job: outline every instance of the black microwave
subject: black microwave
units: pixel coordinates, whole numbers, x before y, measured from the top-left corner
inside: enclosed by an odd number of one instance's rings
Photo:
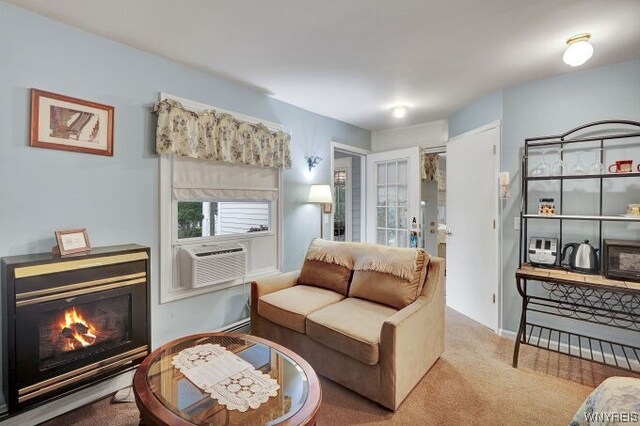
[[[640,241],[624,240],[613,240],[605,239],[603,242],[602,269],[605,277],[619,280],[640,282]]]

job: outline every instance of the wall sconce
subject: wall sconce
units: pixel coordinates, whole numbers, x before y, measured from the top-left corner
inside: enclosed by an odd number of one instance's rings
[[[313,168],[317,166],[323,159],[322,157],[318,156],[308,156],[304,158],[308,166],[309,172],[311,172]]]

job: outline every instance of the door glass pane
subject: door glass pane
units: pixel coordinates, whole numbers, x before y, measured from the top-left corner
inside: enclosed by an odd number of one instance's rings
[[[391,206],[388,210],[387,224],[387,228],[396,228],[397,223],[396,220],[397,215],[396,214],[396,208],[392,207]]]
[[[397,183],[402,184],[406,184],[408,180],[408,165],[407,160],[402,160],[397,162]]]
[[[377,205],[380,206],[385,206],[387,202],[386,199],[386,186],[379,186],[377,189]]]
[[[410,224],[409,218],[408,175],[408,159],[388,161],[376,164],[376,180],[377,184],[376,191],[376,201],[377,205],[376,216],[376,243],[391,246],[408,247]]]
[[[377,182],[380,186],[386,183],[386,163],[378,163],[377,166]]]
[[[393,206],[397,205],[397,191],[396,186],[388,186],[387,189],[387,201],[389,206]]]
[[[387,233],[387,245],[392,246],[397,246],[396,235],[396,231],[394,230],[388,230]]]
[[[408,227],[408,212],[406,207],[399,207],[398,209],[398,213],[397,220],[398,224],[397,228],[402,229],[407,229]]]
[[[387,165],[387,182],[388,184],[392,184],[396,183],[397,180],[396,175],[396,163],[394,162],[388,162]]]
[[[408,232],[406,231],[398,231],[397,234],[398,242],[398,246],[401,247],[408,247]]]
[[[407,206],[408,202],[407,190],[407,186],[405,185],[398,185],[397,188],[397,204],[400,206]]]
[[[384,207],[378,207],[377,210],[377,227],[382,227],[382,228],[386,227],[386,208]]]

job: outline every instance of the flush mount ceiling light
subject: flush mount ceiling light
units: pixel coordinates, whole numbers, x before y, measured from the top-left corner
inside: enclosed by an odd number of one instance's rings
[[[593,54],[593,47],[589,42],[591,35],[587,33],[573,36],[567,40],[567,47],[563,56],[563,61],[567,64],[574,67],[584,64]]]
[[[400,105],[398,105],[393,107],[392,106],[391,110],[393,117],[398,118],[398,119],[403,118],[407,115],[408,109],[406,106]]]

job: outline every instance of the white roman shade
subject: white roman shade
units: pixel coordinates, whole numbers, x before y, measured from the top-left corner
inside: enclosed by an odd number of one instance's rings
[[[235,164],[207,161],[185,157],[173,157],[173,190],[175,198],[182,201],[207,201],[211,200],[228,201],[234,200],[255,201],[269,201],[276,200],[278,196],[278,169],[274,168],[249,166],[242,164]]]

